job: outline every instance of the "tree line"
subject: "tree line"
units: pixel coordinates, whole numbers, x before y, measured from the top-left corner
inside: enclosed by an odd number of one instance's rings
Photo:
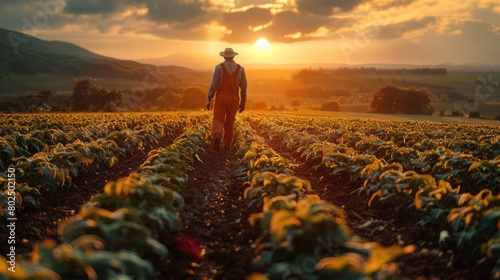
[[[367,75],[447,75],[447,69],[438,67],[436,68],[422,67],[424,68],[396,68],[392,69],[388,68],[362,67],[358,68],[341,67],[339,68],[325,68],[311,69],[313,68],[302,69],[291,77],[295,80],[305,81],[316,78],[320,78],[340,76]]]
[[[170,87],[166,85],[160,85],[154,88],[137,90],[129,89],[107,89],[87,78],[75,80],[73,89],[70,93],[56,94],[49,90],[43,90],[31,96],[23,96],[23,98],[7,97],[1,99],[0,104],[0,111],[5,112],[26,112],[34,104],[41,104],[46,103],[51,107],[51,111],[84,112],[102,112],[148,110],[166,110],[189,109],[200,109],[204,107],[206,98],[206,91],[197,86],[184,86]]]
[[[434,110],[431,104],[431,94],[426,88],[411,88],[397,87],[392,85],[388,85],[381,88],[373,94],[373,98],[370,104],[370,111],[374,113],[399,114],[410,114],[429,115],[433,114]]]

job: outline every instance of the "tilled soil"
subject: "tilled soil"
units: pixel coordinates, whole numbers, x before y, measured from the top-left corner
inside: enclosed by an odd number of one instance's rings
[[[92,196],[102,191],[106,183],[119,178],[128,176],[131,172],[139,168],[142,163],[147,159],[149,150],[142,150],[120,156],[118,162],[112,167],[107,166],[95,167],[87,172],[80,172],[76,178],[73,178],[72,187],[65,187],[53,192],[43,192],[36,207],[25,208],[21,211],[17,213],[16,230],[16,253],[23,255],[29,254],[33,250],[33,245],[47,238],[58,240],[58,224],[63,220],[77,213],[83,204],[88,202]],[[169,146],[182,131],[180,128],[169,137],[163,137],[152,149]],[[0,255],[5,256],[8,252],[10,245],[3,241],[0,245]],[[99,170],[97,173],[93,170]]]
[[[287,148],[277,139],[270,140],[262,133],[268,144],[282,156],[290,160],[292,164],[297,166],[293,169],[295,176],[308,180],[312,183],[312,193],[318,194],[321,198],[342,208],[346,215],[348,225],[354,233],[368,241],[375,241],[385,246],[398,244],[402,246],[413,244],[418,246],[416,251],[408,255],[401,257],[398,261],[400,273],[409,279],[488,279],[494,263],[488,262],[479,267],[474,264],[482,257],[477,253],[472,253],[466,250],[454,250],[449,243],[439,243],[439,235],[442,230],[449,230],[446,225],[432,223],[424,227],[419,225],[422,214],[414,210],[407,210],[403,216],[400,211],[395,211],[388,205],[375,200],[369,208],[367,204],[369,198],[362,194],[358,195],[356,191],[362,184],[349,182],[349,178],[331,174],[330,170],[323,166],[316,169],[314,167],[322,162],[310,163],[301,159],[298,153]]]
[[[204,152],[200,152],[192,170],[188,172],[188,180],[181,193],[185,200],[185,206],[181,213],[185,227],[180,234],[171,234],[167,233],[160,238],[160,242],[167,245],[171,250],[167,261],[158,261],[154,263],[158,279],[245,279],[252,269],[252,260],[254,256],[252,243],[259,237],[260,229],[249,226],[248,219],[250,213],[243,198],[243,181],[232,177],[234,170],[237,166],[239,160],[233,152],[213,150],[211,146],[207,144]],[[177,248],[176,239],[179,235],[192,237],[198,240],[205,253],[203,260],[198,259],[183,252]]]
[[[180,233],[160,232],[158,240],[169,248],[169,256],[164,260],[149,254],[143,256],[153,263],[157,279],[245,279],[252,271],[252,261],[254,257],[254,241],[263,238],[260,228],[249,226],[248,218],[251,213],[242,197],[243,191],[243,181],[232,177],[233,171],[237,166],[239,159],[233,152],[223,151],[214,151],[208,142],[203,151],[199,152],[193,168],[188,171],[188,180],[181,193],[185,201],[185,207],[180,211],[185,227]],[[353,232],[368,241],[375,241],[385,245],[398,244],[402,245],[415,244],[419,247],[415,252],[399,259],[401,274],[411,279],[487,279],[492,264],[487,263],[482,267],[474,267],[479,256],[462,251],[455,251],[446,244],[438,244],[439,233],[443,226],[436,224],[425,227],[419,226],[420,215],[415,211],[408,211],[403,217],[381,203],[375,203],[369,209],[366,204],[367,199],[352,193],[360,185],[356,183],[349,183],[348,178],[330,175],[330,171],[323,167],[314,170],[313,164],[305,162],[299,158],[298,154],[288,149],[276,139],[267,143],[277,152],[292,162],[294,175],[312,182],[312,192],[342,208],[346,214],[349,226]],[[72,187],[64,188],[57,192],[44,193],[37,209],[26,209],[17,215],[17,254],[23,254],[30,252],[33,244],[46,238],[57,238],[57,223],[76,212],[95,194],[101,191],[106,182],[126,176],[141,165],[147,157],[147,151],[124,155],[113,168],[104,168],[97,174],[93,172],[79,174]],[[198,241],[205,254],[200,258],[190,255],[178,248],[177,240],[178,236],[189,236]],[[174,137],[162,139],[156,147],[164,147],[170,145]],[[0,254],[7,254],[7,243],[3,242],[0,246]]]

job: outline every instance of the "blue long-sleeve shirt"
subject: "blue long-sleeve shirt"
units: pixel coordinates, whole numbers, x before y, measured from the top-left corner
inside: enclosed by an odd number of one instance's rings
[[[222,68],[219,63],[215,68],[212,80],[208,93],[207,101],[211,101],[217,91],[220,87],[222,78]],[[240,64],[240,68],[237,79],[238,86],[240,93],[240,104],[245,104],[247,97],[247,81],[245,72],[243,67]],[[224,65],[228,73],[231,74],[236,71],[237,63],[233,61],[223,61]]]

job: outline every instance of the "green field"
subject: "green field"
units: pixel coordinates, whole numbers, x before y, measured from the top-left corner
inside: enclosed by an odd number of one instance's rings
[[[74,79],[86,78],[83,76],[65,76],[43,73],[39,73],[35,75],[23,75],[11,74],[6,77],[0,78],[0,94],[11,93],[16,93],[33,91],[36,92],[43,90],[64,91],[72,90],[74,86]],[[101,85],[105,88],[109,89],[113,88],[122,89],[128,89],[143,85],[142,81],[129,79],[117,78],[97,78],[94,82]]]
[[[500,115],[500,102],[488,102],[486,103],[480,103],[476,110],[480,111],[481,116],[488,118],[495,117]],[[369,103],[357,103],[353,104],[340,104],[340,111],[342,112],[363,113],[367,113],[369,110]],[[444,110],[449,114],[454,108],[454,103],[433,103],[434,111],[434,115],[439,115],[440,110]],[[471,112],[465,109],[473,109],[474,106],[467,107],[466,108],[464,104],[463,110],[465,114]]]
[[[475,81],[481,77],[488,80],[488,73],[456,73],[452,72],[445,75],[387,75],[381,76],[385,78],[403,79],[408,81],[412,81],[417,83],[428,84],[432,84],[440,86],[449,87],[456,89],[456,90],[465,94],[474,94],[477,85]]]
[[[489,119],[479,119],[463,117],[445,117],[434,115],[419,115],[397,114],[383,114],[369,113],[367,112],[368,104],[349,104],[347,105],[341,105],[341,111],[337,112],[331,111],[323,111],[306,108],[301,108],[295,111],[283,111],[278,114],[291,115],[314,116],[324,116],[345,118],[352,119],[362,119],[385,120],[398,120],[421,121],[444,122],[448,122],[468,124],[485,124],[500,125],[500,121]]]
[[[463,279],[493,279],[500,269],[499,242],[500,193],[500,143],[497,129],[500,122],[431,116],[369,114],[360,112],[327,112],[301,108],[295,111],[247,111],[238,115],[230,149],[217,149],[211,138],[212,112],[202,111],[122,113],[0,114],[0,166],[4,171],[0,173],[0,233],[16,244],[0,243],[0,262],[17,262],[16,271],[0,270],[0,279],[34,279],[43,272],[55,279],[111,279],[117,272],[124,279],[291,279],[288,274],[291,270],[304,279],[450,279],[449,275],[463,275]],[[342,277],[332,277],[338,271],[342,271]]]

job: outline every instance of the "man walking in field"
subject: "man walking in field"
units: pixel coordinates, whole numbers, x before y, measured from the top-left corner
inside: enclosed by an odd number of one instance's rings
[[[222,140],[225,151],[229,151],[233,136],[233,131],[236,113],[238,112],[242,113],[245,109],[247,86],[247,80],[244,68],[235,62],[234,57],[239,54],[231,48],[227,48],[222,52],[220,52],[220,56],[224,57],[225,61],[216,66],[214,72],[212,82],[209,89],[206,105],[206,109],[210,110],[211,101],[215,95],[214,113],[211,134],[213,138],[213,147],[216,151],[220,150]]]

